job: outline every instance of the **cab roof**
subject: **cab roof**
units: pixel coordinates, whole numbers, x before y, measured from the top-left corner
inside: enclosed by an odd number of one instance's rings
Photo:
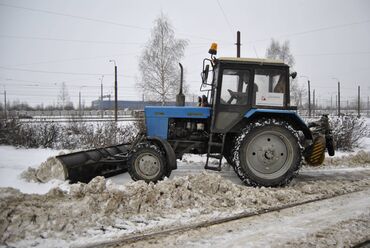
[[[220,62],[224,62],[243,63],[256,64],[263,65],[272,65],[289,66],[280,60],[267,59],[253,58],[246,58],[228,57],[221,57],[216,60],[219,60]]]

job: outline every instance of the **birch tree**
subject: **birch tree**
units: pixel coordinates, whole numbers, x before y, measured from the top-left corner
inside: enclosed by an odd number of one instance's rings
[[[179,89],[180,81],[180,70],[178,64],[183,57],[185,49],[188,43],[186,40],[180,39],[176,39],[174,30],[170,22],[167,17],[161,14],[161,16],[154,21],[154,26],[151,32],[151,36],[144,49],[139,59],[139,65],[140,77],[137,86],[142,89],[147,100],[160,101],[163,105],[167,102],[173,100]]]
[[[295,60],[290,50],[290,43],[288,40],[283,42],[281,45],[279,41],[272,39],[269,47],[267,48],[266,53],[266,57],[272,59],[276,59],[281,60],[292,68],[295,64]],[[302,107],[302,97],[306,94],[306,90],[304,86],[299,84],[297,79],[292,79],[290,85],[290,91],[291,99],[296,106],[301,107]]]
[[[280,43],[280,42],[273,39],[272,39],[269,47],[267,48],[266,53],[266,57],[272,59],[277,59],[281,60],[285,63],[292,67],[294,66],[295,62],[294,56],[291,54],[290,49],[290,43],[288,40],[281,44]]]
[[[65,82],[62,82],[61,86],[60,87],[58,98],[58,107],[62,108],[63,109],[61,110],[70,109],[72,105],[72,109],[73,107],[73,105],[71,101],[70,100],[68,90]]]

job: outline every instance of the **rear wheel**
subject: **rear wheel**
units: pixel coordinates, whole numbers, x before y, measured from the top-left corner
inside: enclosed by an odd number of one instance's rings
[[[298,134],[287,122],[271,119],[257,123],[253,123],[243,130],[241,134],[236,140],[233,158],[235,171],[245,184],[255,186],[282,186],[288,184],[301,166],[302,162],[302,149],[299,143]]]
[[[161,150],[157,146],[153,145],[145,145],[141,146],[134,150],[132,155],[129,161],[129,173],[132,179],[136,181],[139,180],[143,180],[147,182],[156,182],[171,173],[166,171],[166,160]]]

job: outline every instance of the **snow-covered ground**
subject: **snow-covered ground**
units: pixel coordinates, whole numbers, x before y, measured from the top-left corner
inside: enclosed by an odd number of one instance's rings
[[[10,187],[18,189],[24,193],[34,193],[43,194],[47,193],[50,189],[59,185],[65,182],[55,180],[45,183],[35,183],[26,181],[20,177],[21,173],[29,167],[37,167],[49,157],[57,156],[61,151],[49,149],[32,149],[18,148],[11,146],[6,146],[2,145],[0,148],[0,187]]]
[[[273,212],[203,228],[195,229],[188,231],[175,234],[158,237],[128,245],[127,247],[163,247],[169,245],[173,247],[284,247],[350,247],[356,245],[358,241],[370,236],[370,201],[367,199],[370,194],[370,188],[368,190],[341,196],[319,202],[315,202],[286,209],[277,212]],[[121,247],[126,247],[123,243]]]
[[[288,187],[275,189],[263,188],[254,188],[243,186],[231,167],[224,163],[222,172],[202,172],[205,156],[186,155],[178,164],[179,169],[173,172],[169,179],[155,185],[132,181],[127,173],[115,176],[107,180],[98,178],[88,185],[79,184],[69,185],[66,181],[54,179],[45,183],[37,182],[28,182],[20,175],[30,167],[37,168],[50,157],[54,157],[64,151],[45,149],[26,149],[0,145],[0,245],[11,245],[17,247],[50,247],[83,246],[87,244],[98,244],[117,239],[123,236],[196,223],[242,213],[255,211],[318,198],[336,196],[370,188],[370,137],[363,137],[362,147],[350,153],[337,152],[334,158],[326,160],[325,165],[318,168],[302,168],[299,176]],[[300,230],[288,240],[282,240],[281,245],[301,245],[305,241],[315,243],[317,239],[316,233],[332,231],[331,238],[341,232],[333,230],[333,226],[354,226],[360,230],[370,225],[370,199],[359,192],[333,203],[343,205],[347,201],[360,203],[362,208],[350,215],[348,211],[351,207],[338,209],[337,213],[342,218],[336,218],[335,214],[329,215],[322,209],[329,209],[329,203],[318,204],[295,212],[287,209],[286,214],[274,216],[273,226],[287,226],[286,233],[294,229]],[[256,246],[261,241],[262,246],[276,246],[265,238],[263,226],[267,219],[257,217],[253,220],[262,228],[244,230],[238,226],[216,245],[207,231],[198,233],[202,237],[194,239],[190,234],[179,237],[180,243],[175,240],[155,240],[164,245],[169,244],[181,246],[224,246],[220,244],[242,247],[252,236]],[[317,229],[313,220],[311,230],[295,224],[309,218],[322,218],[326,215],[327,221]],[[359,218],[366,219],[362,224]],[[360,235],[369,235],[362,231]],[[277,231],[274,235],[281,235]],[[301,235],[307,238],[302,240]]]

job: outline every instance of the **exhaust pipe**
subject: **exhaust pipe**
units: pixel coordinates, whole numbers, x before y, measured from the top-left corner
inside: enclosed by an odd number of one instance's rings
[[[176,106],[185,106],[185,95],[183,93],[183,67],[181,63],[179,63],[180,69],[181,69],[180,86],[179,94],[177,95],[176,96]]]

